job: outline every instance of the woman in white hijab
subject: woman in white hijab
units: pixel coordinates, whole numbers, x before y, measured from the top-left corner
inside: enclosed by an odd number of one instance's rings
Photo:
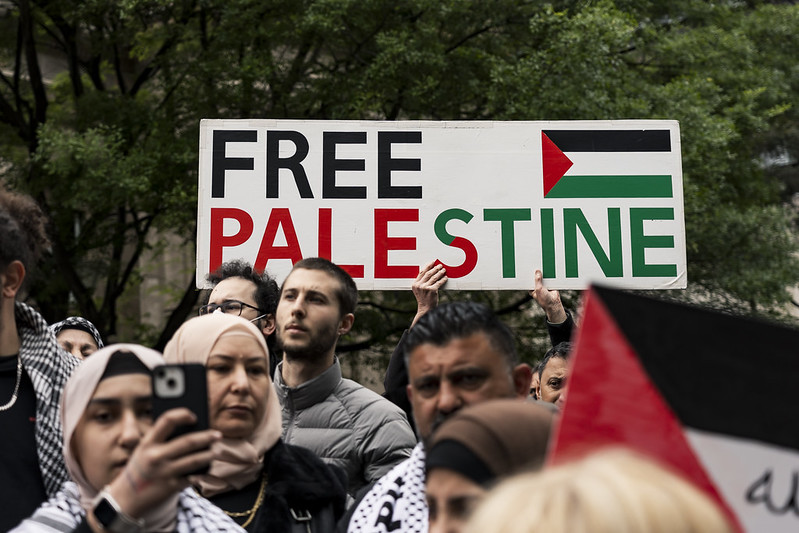
[[[64,433],[64,449],[65,461],[72,480],[65,483],[60,491],[13,531],[18,532],[88,531],[134,532],[145,531],[241,531],[238,526],[209,502],[197,496],[188,486],[187,473],[208,464],[212,456],[210,445],[221,437],[216,430],[207,430],[165,441],[174,428],[194,421],[194,416],[188,409],[172,409],[153,423],[151,413],[151,368],[164,363],[158,352],[133,344],[116,344],[99,350],[77,368],[67,383],[62,398],[61,414]]]
[[[213,313],[191,319],[182,325],[164,349],[164,357],[170,363],[202,363],[207,369],[210,426],[222,433],[223,439],[213,444],[214,456],[208,474],[191,478],[198,491],[217,505],[249,531],[316,532],[333,531],[336,522],[344,511],[346,499],[346,480],[343,472],[324,463],[310,451],[283,443],[280,439],[282,428],[281,410],[269,373],[268,349],[261,331],[245,319],[227,314]]]

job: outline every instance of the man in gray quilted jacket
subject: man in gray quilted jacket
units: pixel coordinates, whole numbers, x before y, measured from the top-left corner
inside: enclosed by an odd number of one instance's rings
[[[361,488],[378,479],[409,456],[417,441],[402,410],[379,395],[351,380],[342,378],[341,369],[335,351],[338,338],[350,331],[354,321],[354,312],[357,301],[357,288],[351,277],[340,267],[323,258],[307,258],[297,262],[281,288],[276,314],[277,342],[284,356],[276,371],[274,380],[283,415],[283,438],[285,442],[310,449],[325,461],[343,468],[348,475],[348,491],[352,496]]]

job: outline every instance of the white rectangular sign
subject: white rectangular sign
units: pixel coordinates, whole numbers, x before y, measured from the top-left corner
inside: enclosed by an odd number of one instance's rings
[[[582,289],[595,280],[616,287],[643,289],[685,288],[687,279],[679,127],[677,121],[653,120],[611,121],[494,122],[244,120],[205,120],[201,121],[198,206],[197,287],[205,286],[205,276],[227,260],[243,259],[272,274],[281,282],[299,258],[323,256],[348,269],[361,289],[407,289],[423,264],[437,258],[447,267],[448,289],[531,289],[534,269],[542,269],[549,288]]]

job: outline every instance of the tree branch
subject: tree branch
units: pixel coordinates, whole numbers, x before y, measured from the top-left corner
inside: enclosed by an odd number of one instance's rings
[[[154,349],[162,352],[166,344],[171,338],[183,322],[185,322],[196,304],[199,297],[200,291],[195,288],[195,277],[193,274],[189,283],[179,303],[172,311],[158,339],[153,347]]]

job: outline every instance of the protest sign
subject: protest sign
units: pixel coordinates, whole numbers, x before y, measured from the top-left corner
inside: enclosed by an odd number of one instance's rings
[[[593,287],[587,295],[583,318],[571,359],[571,374],[564,408],[550,454],[550,462],[556,463],[608,446],[623,445],[644,453],[677,470],[714,498],[748,532],[795,532],[799,526],[799,434],[792,419],[799,404],[799,366],[795,347],[799,344],[799,331],[778,325],[624,293],[617,290]]]
[[[201,124],[198,210],[197,285],[203,287],[205,276],[227,260],[242,258],[282,280],[299,258],[321,255],[346,268],[361,289],[407,289],[422,265],[436,258],[447,267],[448,289],[526,289],[532,287],[534,269],[542,269],[549,288],[583,288],[595,280],[630,288],[685,288],[686,276],[679,127],[675,121],[458,122],[396,121],[203,120]]]

